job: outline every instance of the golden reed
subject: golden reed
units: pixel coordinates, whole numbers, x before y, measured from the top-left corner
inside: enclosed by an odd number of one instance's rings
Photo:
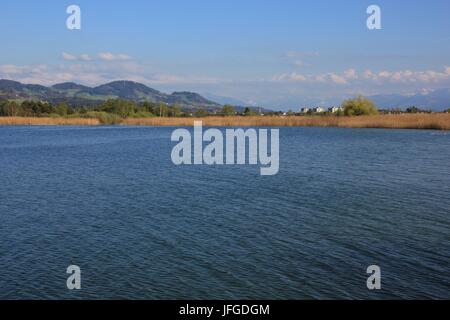
[[[450,130],[450,114],[437,113],[435,114],[409,114],[366,116],[352,117],[320,116],[299,116],[283,117],[275,116],[233,117],[216,117],[194,118],[163,118],[125,119],[122,124],[140,126],[192,126],[194,121],[203,121],[203,126],[226,127],[230,126],[241,127],[256,127],[260,126],[267,127],[302,126],[356,128],[384,128],[407,129],[421,129]]]
[[[421,129],[450,130],[450,114],[446,113],[436,113],[432,114],[405,114],[350,117],[322,116],[293,116],[289,117],[271,116],[264,116],[242,117],[238,116],[224,117],[184,118],[130,118],[122,120],[122,125],[141,126],[171,126],[175,127],[184,126],[193,126],[194,121],[203,121],[203,126],[226,127],[257,127],[261,126],[266,127],[291,127],[302,126],[356,128],[382,128],[405,129]],[[71,125],[75,126],[94,125],[100,125],[99,119],[77,118],[44,118],[22,117],[0,117],[0,125]]]

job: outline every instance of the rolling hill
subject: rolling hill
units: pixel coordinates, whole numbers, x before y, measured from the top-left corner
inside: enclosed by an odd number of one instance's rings
[[[151,88],[143,84],[131,81],[116,81],[95,87],[90,87],[81,85],[71,82],[56,84],[50,87],[38,85],[23,84],[19,82],[8,80],[0,80],[0,99],[5,100],[36,100],[54,103],[64,102],[72,106],[95,106],[109,99],[121,98],[138,102],[151,102],[173,104],[177,104],[186,109],[195,109],[201,107],[208,109],[216,109],[221,107],[221,105],[205,98],[196,93],[190,92],[175,92],[171,94],[167,94]]]

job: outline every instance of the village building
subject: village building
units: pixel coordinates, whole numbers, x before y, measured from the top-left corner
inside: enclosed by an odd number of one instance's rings
[[[322,107],[317,107],[313,109],[313,112],[316,113],[324,113],[325,111],[326,110]]]
[[[328,109],[328,111],[332,113],[336,113],[340,111],[343,111],[343,108],[342,107],[338,107],[334,106]]]
[[[300,112],[304,114],[308,113],[311,109],[307,107],[304,107],[300,109]]]

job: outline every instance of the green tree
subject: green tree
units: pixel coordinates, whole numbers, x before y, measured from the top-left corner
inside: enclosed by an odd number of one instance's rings
[[[203,107],[199,109],[195,112],[195,116],[198,117],[205,117],[209,115],[208,111],[204,108]]]
[[[135,102],[121,99],[115,99],[113,100],[108,100],[103,107],[101,107],[99,111],[104,111],[108,113],[113,113],[118,115],[123,118],[129,117],[137,111],[137,106]]]
[[[182,112],[180,107],[178,106],[180,105],[174,104],[169,110],[169,116],[172,117],[177,117],[181,116]]]
[[[407,108],[406,111],[408,113],[420,113],[421,111],[420,109],[414,106]]]
[[[235,109],[233,106],[229,105],[224,105],[222,109],[221,114],[224,116],[231,116],[236,114]]]
[[[69,113],[69,109],[67,105],[65,103],[61,103],[57,105],[55,109],[56,113],[57,114],[61,116],[65,116]]]
[[[0,116],[7,116],[6,103],[6,101],[0,101]]]
[[[21,110],[21,106],[19,106],[19,104],[14,101],[5,101],[2,106],[2,110],[1,111],[2,115],[11,117],[14,116],[19,116]]]
[[[358,96],[358,97],[354,99],[350,99],[343,102],[342,106],[344,110],[344,114],[347,116],[373,115],[378,114],[378,110],[375,105],[373,101],[362,96]]]
[[[141,112],[145,112],[153,114],[157,113],[155,111],[155,105],[152,103],[147,102],[143,102],[141,105]]]
[[[254,116],[258,114],[249,107],[246,107],[243,113],[244,116]]]
[[[164,103],[159,103],[157,107],[156,112],[159,117],[168,117],[169,113],[169,110],[168,106]]]

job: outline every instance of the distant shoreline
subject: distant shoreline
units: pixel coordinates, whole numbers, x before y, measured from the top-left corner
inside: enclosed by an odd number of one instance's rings
[[[194,121],[203,121],[203,126],[226,127],[326,127],[349,128],[367,128],[412,129],[445,130],[450,130],[450,113],[434,113],[432,114],[394,114],[350,117],[344,116],[257,116],[234,116],[222,117],[218,116],[204,117],[199,118],[195,117],[179,117],[127,118],[123,119],[119,125],[126,126],[159,126],[182,127],[193,126]],[[57,126],[100,126],[101,122],[97,119],[93,118],[76,118],[62,117],[58,118],[36,117],[0,117],[0,126],[11,126],[15,125],[34,126],[42,125]]]

